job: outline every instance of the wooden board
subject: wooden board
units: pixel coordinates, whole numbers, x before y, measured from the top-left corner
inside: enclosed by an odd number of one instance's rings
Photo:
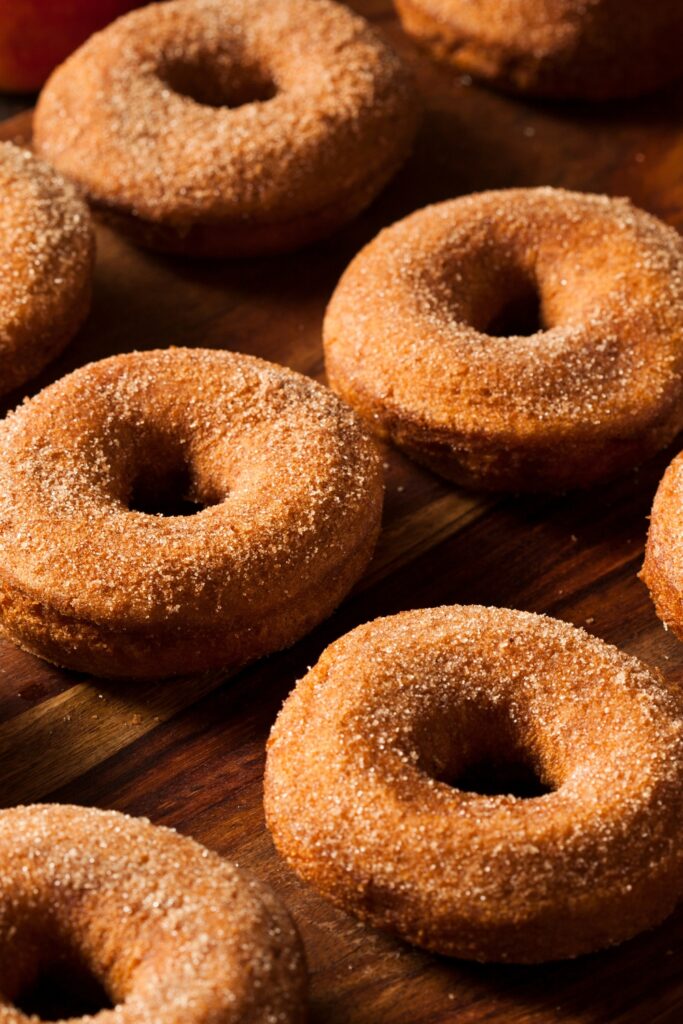
[[[455,602],[495,604],[548,613],[581,625],[683,681],[683,647],[665,633],[636,574],[641,562],[647,515],[658,480],[672,452],[602,489],[561,499],[483,499],[448,486],[389,451],[384,533],[374,562],[356,590],[334,617],[289,652],[267,659],[228,681],[217,676],[153,685],[113,685],[56,670],[6,645],[0,645],[0,803],[55,799],[111,807],[176,827],[253,870],[277,888],[300,924],[311,966],[312,1024],[433,1024],[444,1021],[528,1024],[620,1022],[658,1024],[683,1020],[683,912],[657,930],[610,952],[540,968],[484,967],[427,956],[352,921],[298,881],[276,856],[264,825],[261,801],[264,742],[282,700],[327,643],[358,623],[403,609]],[[326,302],[350,257],[381,227],[426,203],[486,187],[546,184],[627,195],[683,230],[683,86],[641,101],[597,106],[535,104],[498,97],[431,66],[400,33],[387,0],[356,0],[353,6],[372,18],[417,69],[427,112],[414,157],[369,212],[336,236],[295,256],[228,263],[191,263],[144,254],[101,229],[93,309],[88,323],[61,359],[27,389],[31,392],[86,361],[130,349],[173,344],[226,347],[260,355],[316,376],[322,376],[321,319]],[[5,123],[2,138],[30,135],[28,117]]]

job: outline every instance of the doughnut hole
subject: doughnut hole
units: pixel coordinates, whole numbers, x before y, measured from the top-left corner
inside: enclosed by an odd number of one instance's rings
[[[190,463],[179,456],[165,461],[158,465],[147,463],[140,466],[132,482],[126,504],[130,511],[153,516],[173,517],[194,515],[213,505],[218,504],[223,498],[202,494]]]
[[[565,777],[564,766],[548,763],[543,746],[534,736],[527,724],[519,720],[509,707],[464,702],[461,706],[449,708],[446,714],[431,713],[424,720],[416,719],[413,735],[420,768],[430,777],[460,791],[483,796],[512,796],[524,799],[540,797],[556,791]]]
[[[198,53],[191,58],[170,60],[159,70],[159,76],[163,83],[176,93],[204,106],[236,108],[249,104],[265,102],[275,97],[278,87],[269,70],[259,62],[246,60],[232,55],[207,55],[203,53]]]
[[[564,251],[556,251],[552,241],[532,242],[523,237],[508,237],[494,232],[493,237],[469,240],[470,249],[465,260],[459,250],[442,252],[437,260],[426,259],[417,274],[416,292],[427,296],[428,307],[444,325],[464,325],[485,336],[500,338],[525,338],[582,323],[596,317],[612,300],[609,294],[614,287],[612,280],[605,275],[598,256],[592,253],[579,263]]]
[[[42,1021],[59,1021],[74,1020],[114,1008],[117,1002],[108,991],[103,978],[87,961],[76,941],[54,922],[44,920],[32,926],[20,925],[8,930],[8,938],[0,944],[0,953],[4,967],[0,974],[0,998],[24,1015]]]
[[[502,253],[483,243],[468,261],[446,257],[438,269],[425,265],[420,276],[419,288],[429,297],[431,307],[441,310],[446,322],[464,324],[482,334],[494,337],[526,337],[549,330],[557,324],[558,309],[552,308],[552,294],[547,282],[538,274],[532,254],[510,248]]]
[[[218,481],[210,476],[201,459],[183,437],[156,430],[147,424],[129,449],[134,455],[133,461],[123,468],[119,482],[120,500],[130,511],[158,517],[178,517],[194,515],[220,503],[227,497],[228,489],[225,479]]]
[[[98,1014],[101,1010],[114,1009],[114,1004],[100,981],[85,967],[76,961],[65,961],[56,959],[51,963],[45,964],[28,988],[24,989],[14,1001],[14,1006],[27,1016],[37,1017],[41,1021],[54,1021],[73,1020]]]
[[[192,492],[192,481],[189,467],[185,465],[169,469],[165,474],[154,473],[151,469],[143,470],[134,482],[127,504],[130,511],[156,516],[171,517],[194,515],[207,507],[204,503],[195,500],[190,496]]]
[[[505,296],[503,301],[492,316],[485,328],[485,333],[495,337],[529,336],[546,330],[546,325],[543,318],[541,297],[537,288],[530,282],[523,282],[523,286],[517,292]]]

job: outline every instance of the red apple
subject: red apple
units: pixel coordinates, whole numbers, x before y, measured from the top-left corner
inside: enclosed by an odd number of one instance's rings
[[[20,92],[38,90],[55,66],[61,62],[91,34],[130,9],[142,5],[140,0],[0,0],[0,91]]]

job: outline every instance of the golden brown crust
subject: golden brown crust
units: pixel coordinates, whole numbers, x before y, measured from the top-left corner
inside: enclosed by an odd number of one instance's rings
[[[486,192],[428,207],[385,230],[352,261],[332,297],[324,323],[326,369],[331,386],[366,418],[373,429],[449,479],[466,486],[495,490],[560,491],[593,483],[638,464],[669,442],[683,426],[683,243],[676,232],[624,200],[543,188]],[[526,336],[495,337],[487,332],[505,307],[537,292],[543,329]]]
[[[683,804],[683,705],[680,693],[639,661],[565,623],[542,616],[502,609],[456,606],[402,613],[361,626],[331,645],[286,701],[269,739],[265,781],[265,812],[276,846],[297,873],[340,906],[416,944],[439,953],[484,961],[534,962],[569,957],[617,943],[659,922],[673,909],[683,889],[683,848],[679,827]],[[457,787],[468,771],[483,761],[509,767],[527,764],[550,791],[541,796],[483,795]]]
[[[377,453],[353,413],[325,388],[299,374],[252,357],[223,351],[172,349],[118,356],[85,366],[51,386],[9,416],[0,428],[0,616],[5,634],[30,651],[59,664],[104,676],[159,677],[212,668],[235,667],[294,642],[332,611],[365,569],[378,535],[382,502],[381,468]],[[193,515],[155,515],[135,510],[140,489],[155,502],[165,495],[191,499],[205,508]]]
[[[63,349],[84,320],[89,308],[95,243],[89,211],[72,186],[42,161],[10,143],[0,143],[0,321],[0,394],[7,393],[34,376]]]
[[[417,122],[417,97],[407,70],[364,20],[328,0],[176,0],[128,14],[95,36],[53,74],[44,89],[36,111],[34,133],[36,148],[77,184],[107,217],[146,245],[196,255],[241,255],[295,248],[331,231],[367,205],[402,163],[410,150]]]
[[[683,641],[683,453],[680,453],[669,465],[659,485],[652,508],[643,568],[640,575],[647,586],[659,617],[667,628],[671,628],[677,637]]]
[[[683,44],[683,9],[678,0],[661,0],[649,5],[639,0],[476,0],[394,0],[405,30],[439,60],[501,89],[553,98],[574,98],[596,100],[635,96],[655,89],[681,76],[680,51]]]
[[[283,906],[270,890],[192,840],[170,830],[114,812],[60,805],[33,805],[0,812],[0,975],[3,997],[2,1020],[8,1024],[27,1024],[36,1020],[5,1004],[21,997],[43,968],[79,968],[96,977],[117,1009],[102,1010],[95,1018],[101,1024],[300,1024],[305,1019],[306,967],[297,929]]]

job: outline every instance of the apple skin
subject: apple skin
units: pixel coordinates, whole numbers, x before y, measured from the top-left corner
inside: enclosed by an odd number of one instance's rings
[[[142,5],[140,0],[0,0],[0,92],[31,92],[40,88],[52,70],[60,63],[90,35],[123,13]]]

